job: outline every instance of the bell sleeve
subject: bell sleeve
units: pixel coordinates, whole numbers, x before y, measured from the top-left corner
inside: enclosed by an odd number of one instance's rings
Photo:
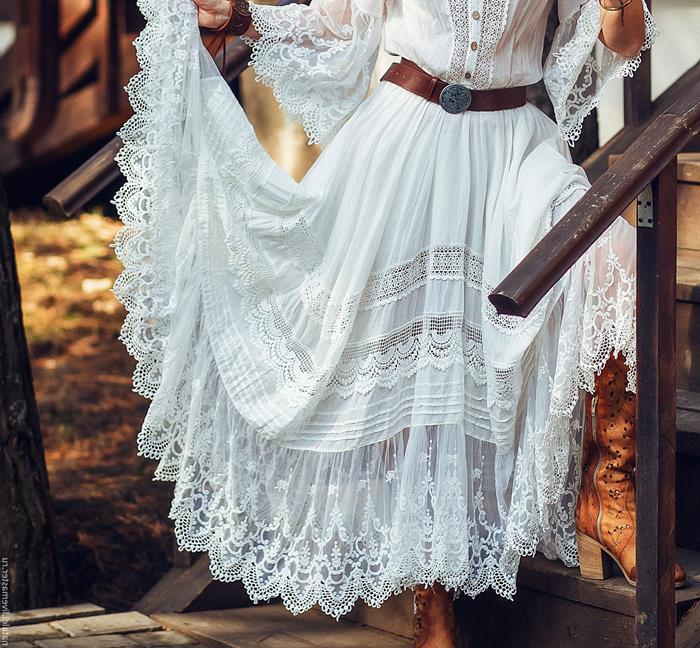
[[[611,50],[598,39],[601,29],[601,13],[598,0],[558,0],[559,25],[555,33],[551,49],[544,66],[544,82],[553,105],[560,136],[572,146],[580,135],[584,118],[597,106],[605,88],[612,79],[633,75],[641,62],[641,52],[651,47],[658,33],[655,23],[644,0],[642,0],[645,19],[645,37],[640,49],[633,57],[626,57]]]
[[[271,87],[277,100],[288,116],[302,124],[310,143],[327,143],[366,95],[379,48],[384,20],[384,0],[312,0],[311,5],[293,4],[278,6],[251,4],[253,26],[260,35],[259,39],[244,38],[252,49],[251,63],[258,79]]]

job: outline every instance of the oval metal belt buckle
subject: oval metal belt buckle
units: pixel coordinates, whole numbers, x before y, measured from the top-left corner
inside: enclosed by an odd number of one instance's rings
[[[444,87],[439,96],[439,103],[442,108],[449,113],[454,114],[464,112],[470,105],[472,99],[471,92],[467,87],[462,84],[456,83],[451,83]]]

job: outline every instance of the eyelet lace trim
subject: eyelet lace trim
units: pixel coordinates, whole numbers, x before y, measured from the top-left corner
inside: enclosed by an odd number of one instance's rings
[[[483,259],[467,246],[448,245],[423,248],[411,259],[370,275],[362,292],[345,297],[339,303],[332,300],[331,291],[323,285],[321,266],[317,266],[304,283],[304,302],[310,315],[323,323],[323,334],[335,339],[341,336],[351,327],[357,312],[375,309],[403,299],[430,281],[462,281],[468,286],[480,289],[483,270]]]
[[[452,23],[453,45],[449,62],[446,81],[453,83],[458,83],[464,81],[466,63],[469,51],[470,34],[469,25],[469,14],[470,8],[468,0],[448,0],[449,5],[450,18]]]
[[[170,163],[178,151],[178,142],[173,131],[160,127],[161,123],[174,123],[178,120],[188,63],[188,53],[193,51],[192,42],[166,27],[166,15],[178,11],[184,16],[194,14],[194,5],[186,0],[139,0],[139,7],[147,20],[146,26],[134,42],[141,70],[133,76],[125,88],[134,113],[117,133],[124,144],[115,159],[126,181],[112,199],[123,225],[118,231],[112,245],[124,268],[114,283],[112,291],[128,312],[118,337],[137,362],[133,375],[134,391],[151,400],[160,385],[165,344],[171,325],[172,307],[170,303],[175,277],[173,251],[177,245],[179,230],[176,224],[182,217],[177,168]],[[168,67],[159,63],[170,60]]]
[[[492,84],[496,49],[506,27],[509,8],[509,0],[483,0],[483,16],[481,20],[481,41],[478,52],[472,82],[474,89],[488,89]]]

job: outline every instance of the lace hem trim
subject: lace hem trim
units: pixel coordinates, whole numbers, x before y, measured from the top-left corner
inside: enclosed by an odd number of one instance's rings
[[[423,452],[402,455],[410,465],[400,468],[392,441],[369,458],[352,458],[352,466],[362,466],[352,497],[359,504],[349,511],[340,503],[349,486],[341,486],[322,467],[314,466],[312,481],[301,491],[288,479],[275,479],[261,489],[260,460],[252,460],[254,448],[242,442],[235,472],[242,480],[227,485],[221,481],[226,473],[216,473],[228,460],[215,459],[206,429],[214,424],[213,406],[193,428],[202,447],[179,460],[171,456],[174,472],[160,465],[154,479],[177,482],[170,518],[174,520],[178,550],[209,553],[212,577],[223,582],[242,581],[254,603],[280,596],[285,606],[296,615],[318,604],[324,613],[337,618],[349,612],[359,599],[376,608],[392,595],[419,584],[439,583],[473,597],[489,589],[511,601],[516,592],[516,574],[521,556],[534,555],[538,547],[550,558],[558,558],[571,567],[577,564],[577,551],[573,537],[571,497],[564,496],[553,507],[526,494],[510,513],[500,512],[508,521],[507,530],[494,520],[489,496],[484,491],[484,481],[494,477],[484,459],[469,471],[469,481],[455,474],[464,443],[457,441],[449,453],[429,443]],[[390,519],[405,524],[416,539],[407,543],[385,522],[389,506],[397,509]],[[261,520],[257,501],[273,496],[275,508]],[[391,492],[380,505],[371,493],[380,486]],[[294,512],[301,496],[306,502],[302,518]],[[523,488],[525,472],[521,467],[514,478]],[[452,474],[436,475],[436,461]],[[159,459],[165,454],[162,450],[147,453]],[[345,461],[339,453],[330,464]],[[269,461],[264,448],[255,451]],[[173,444],[175,454],[185,445]],[[465,535],[453,533],[455,528],[464,529]],[[345,468],[338,467],[339,473],[346,477]],[[540,511],[533,516],[528,506]],[[565,492],[574,492],[571,483]],[[542,541],[550,534],[557,538]],[[242,524],[230,526],[238,518]],[[416,550],[406,551],[407,544]]]
[[[146,19],[146,26],[133,42],[141,68],[130,80],[125,89],[134,113],[117,133],[124,144],[114,159],[126,181],[111,199],[123,224],[111,244],[123,267],[112,288],[115,297],[128,310],[119,337],[136,363],[133,378],[134,391],[149,399],[153,398],[160,384],[165,346],[171,323],[174,265],[172,250],[176,248],[178,231],[175,225],[182,208],[177,190],[179,180],[176,170],[170,162],[177,151],[177,142],[171,131],[162,127],[162,123],[174,123],[178,120],[191,43],[184,39],[168,43],[161,35],[167,32],[168,14],[194,15],[194,6],[177,0],[139,0],[139,7]]]

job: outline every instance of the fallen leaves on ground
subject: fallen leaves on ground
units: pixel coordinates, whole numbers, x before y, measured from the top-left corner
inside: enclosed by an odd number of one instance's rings
[[[63,221],[52,220],[41,210],[13,213],[12,225],[22,293],[23,312],[32,361],[32,368],[60,543],[72,597],[93,602],[112,610],[129,609],[169,567],[173,540],[168,513],[173,484],[151,481],[156,462],[137,456],[135,440],[149,402],[132,391],[131,377],[134,363],[117,337],[125,312],[110,290],[122,267],[109,246],[122,223],[99,213],[86,213],[75,219]]]

